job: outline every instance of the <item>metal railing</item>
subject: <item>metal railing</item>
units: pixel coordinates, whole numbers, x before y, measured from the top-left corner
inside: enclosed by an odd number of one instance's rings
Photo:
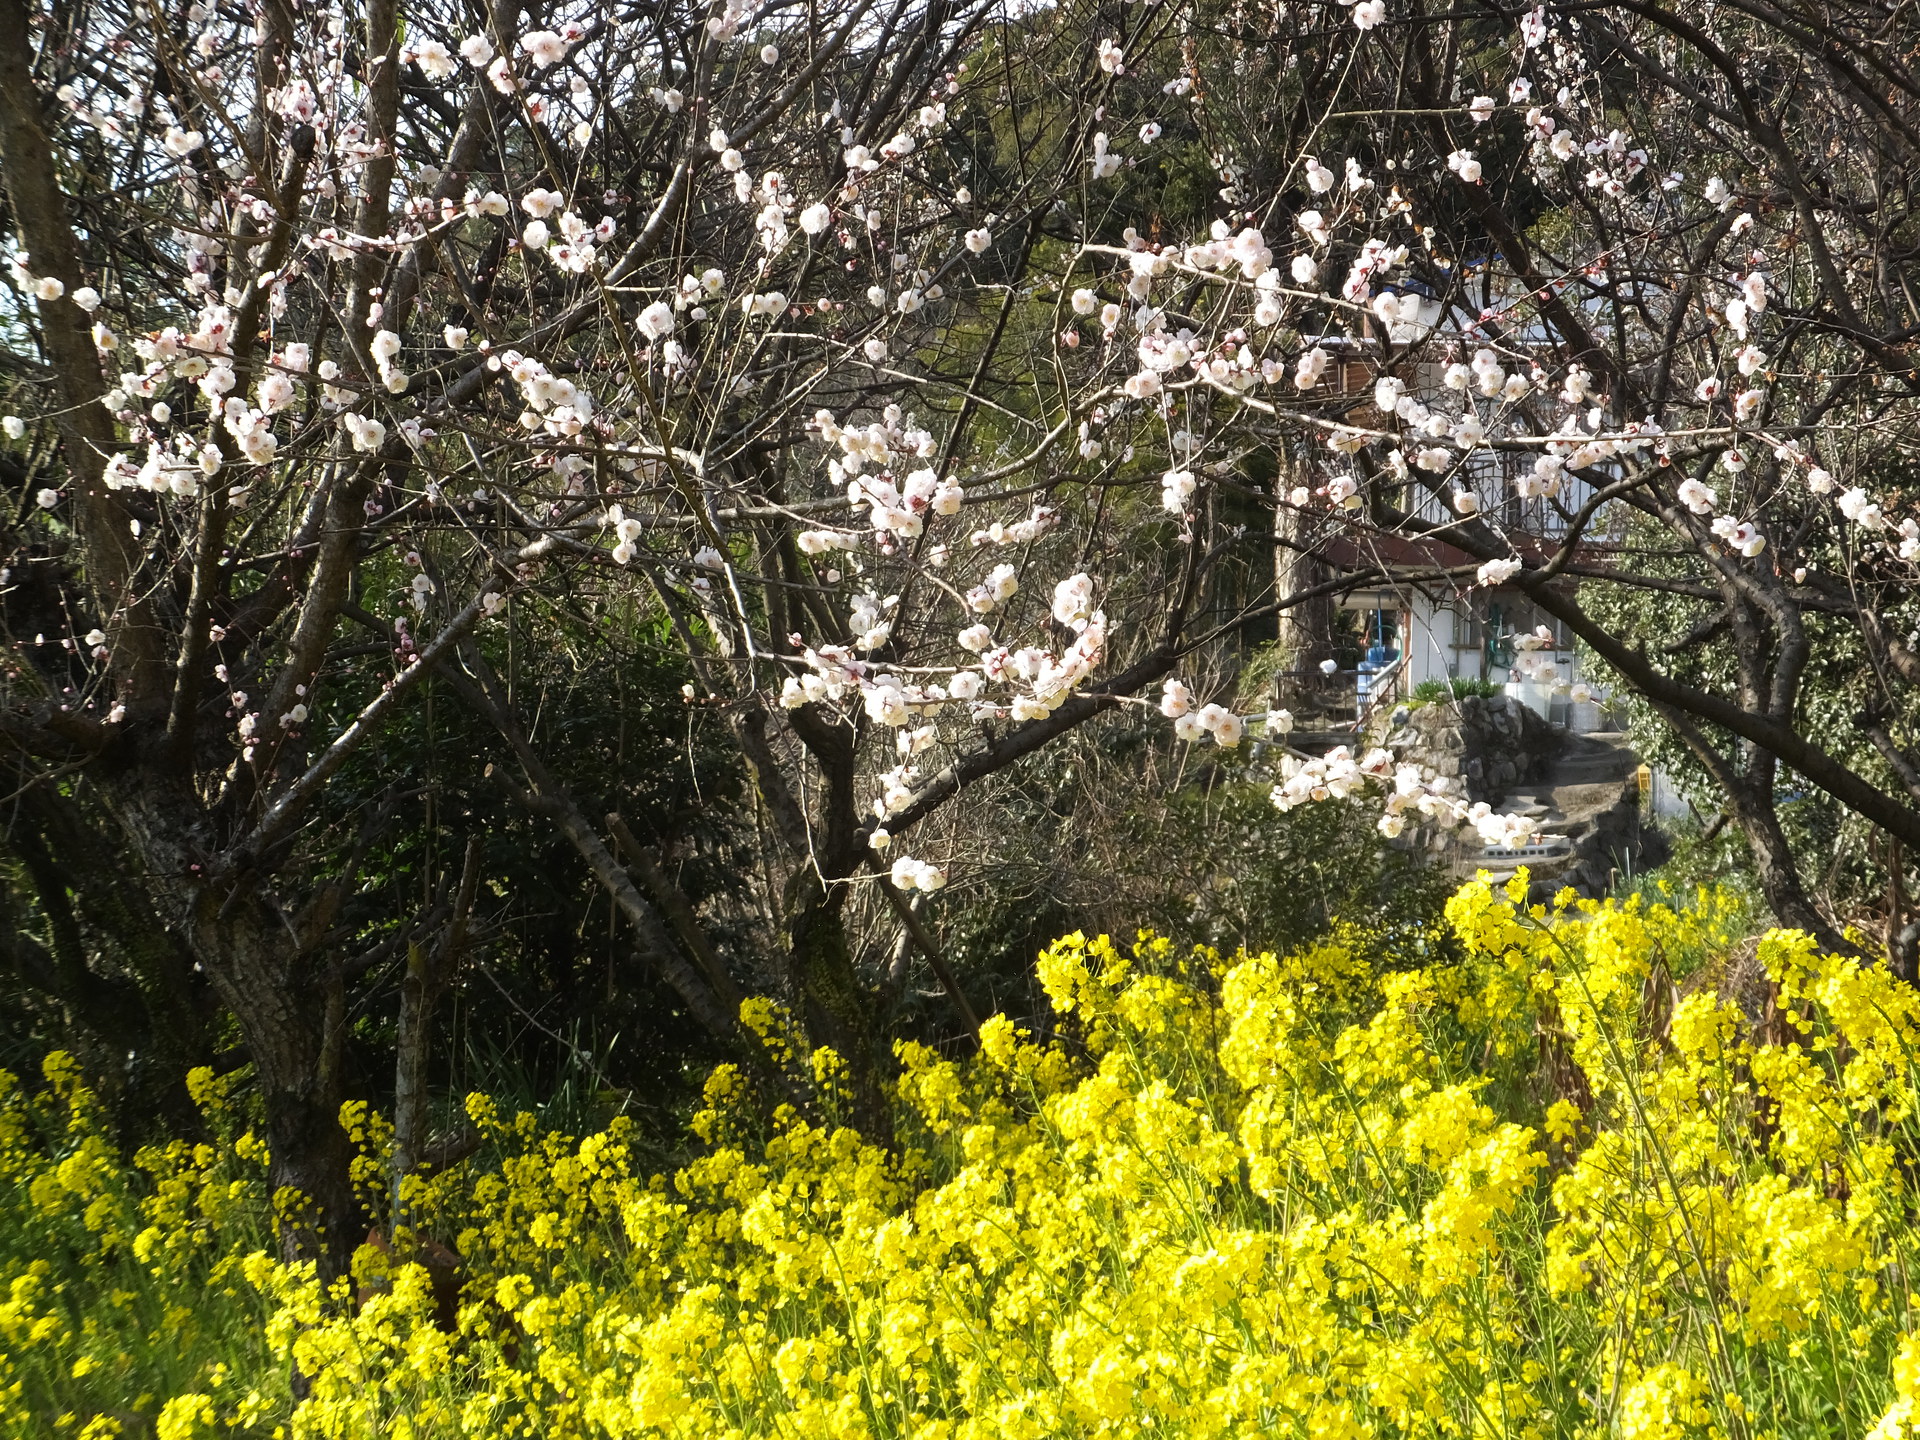
[[[1342,733],[1363,729],[1383,705],[1388,707],[1406,698],[1407,662],[1403,653],[1376,670],[1346,669],[1324,672],[1315,667],[1285,672],[1275,678],[1273,700],[1295,710],[1302,727]]]
[[[1377,671],[1355,671],[1356,693],[1356,730],[1365,730],[1382,705],[1396,703],[1404,697],[1404,681],[1407,673],[1406,656],[1403,652]]]

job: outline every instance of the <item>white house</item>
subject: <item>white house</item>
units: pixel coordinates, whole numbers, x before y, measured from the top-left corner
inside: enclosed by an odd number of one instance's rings
[[[1444,526],[1458,514],[1429,493],[1414,510],[1419,518],[1442,528],[1434,538],[1414,540],[1368,533],[1333,542],[1321,554],[1336,567],[1381,568],[1407,575],[1352,594],[1341,603],[1362,613],[1361,632],[1373,642],[1361,676],[1363,710],[1403,695],[1425,680],[1482,679],[1500,686],[1545,717],[1581,732],[1606,726],[1605,697],[1590,690],[1570,634],[1515,587],[1478,585],[1466,579],[1453,588],[1429,578],[1444,568],[1471,575],[1476,562],[1444,541]],[[1532,471],[1537,452],[1479,449],[1448,474],[1449,493],[1471,492],[1474,511],[1509,534],[1519,552],[1551,553],[1566,533],[1566,518],[1545,496],[1522,497],[1519,481]],[[1337,394],[1351,395],[1363,403],[1350,414],[1356,423],[1377,422],[1375,345],[1365,336],[1358,342],[1334,336],[1320,341],[1340,358],[1326,376]],[[1397,403],[1403,423],[1418,424],[1428,412],[1458,416],[1465,397],[1445,384],[1445,361],[1424,360],[1391,367],[1405,394]],[[1515,640],[1544,626],[1553,639],[1537,659],[1550,658],[1559,676],[1555,683],[1514,675]],[[1394,326],[1395,341],[1424,339],[1440,319],[1438,302],[1427,302],[1419,323]],[[1568,474],[1556,497],[1567,512],[1576,512],[1592,493],[1587,481]],[[1461,333],[1457,347],[1463,359],[1478,346],[1471,334]],[[1589,533],[1582,543],[1601,550],[1613,536]],[[1483,413],[1498,404],[1468,390]]]

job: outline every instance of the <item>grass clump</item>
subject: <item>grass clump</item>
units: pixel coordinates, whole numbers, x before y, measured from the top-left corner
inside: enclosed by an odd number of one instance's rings
[[[1473,697],[1494,698],[1504,693],[1501,688],[1478,676],[1447,679],[1430,678],[1414,685],[1409,693],[1409,705],[1414,708]]]

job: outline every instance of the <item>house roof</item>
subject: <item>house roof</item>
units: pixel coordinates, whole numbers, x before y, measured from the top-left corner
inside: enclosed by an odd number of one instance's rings
[[[1429,578],[1438,570],[1476,570],[1481,561],[1458,547],[1438,538],[1404,536],[1388,533],[1370,532],[1336,537],[1322,544],[1315,553],[1319,559],[1337,569],[1354,570],[1378,566],[1386,569],[1393,578]],[[1558,541],[1511,531],[1508,536],[1518,557],[1531,566],[1542,564],[1560,551]],[[1584,563],[1602,563],[1613,547],[1585,541],[1576,548],[1576,558]]]

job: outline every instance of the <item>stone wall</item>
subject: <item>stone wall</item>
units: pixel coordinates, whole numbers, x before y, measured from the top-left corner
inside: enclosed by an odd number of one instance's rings
[[[1544,871],[1533,882],[1531,898],[1543,903],[1563,885],[1569,885],[1585,896],[1604,896],[1614,881],[1634,878],[1667,862],[1673,850],[1667,836],[1643,816],[1637,782],[1630,778],[1623,783],[1613,804],[1597,813],[1572,836],[1572,850],[1568,862],[1550,875]]]
[[[1512,697],[1487,698],[1472,696],[1427,705],[1395,716],[1399,723],[1391,725],[1384,742],[1400,762],[1420,765],[1423,775],[1450,777],[1463,786],[1467,799],[1499,806],[1513,788],[1544,780],[1549,763],[1565,739],[1560,731]]]

